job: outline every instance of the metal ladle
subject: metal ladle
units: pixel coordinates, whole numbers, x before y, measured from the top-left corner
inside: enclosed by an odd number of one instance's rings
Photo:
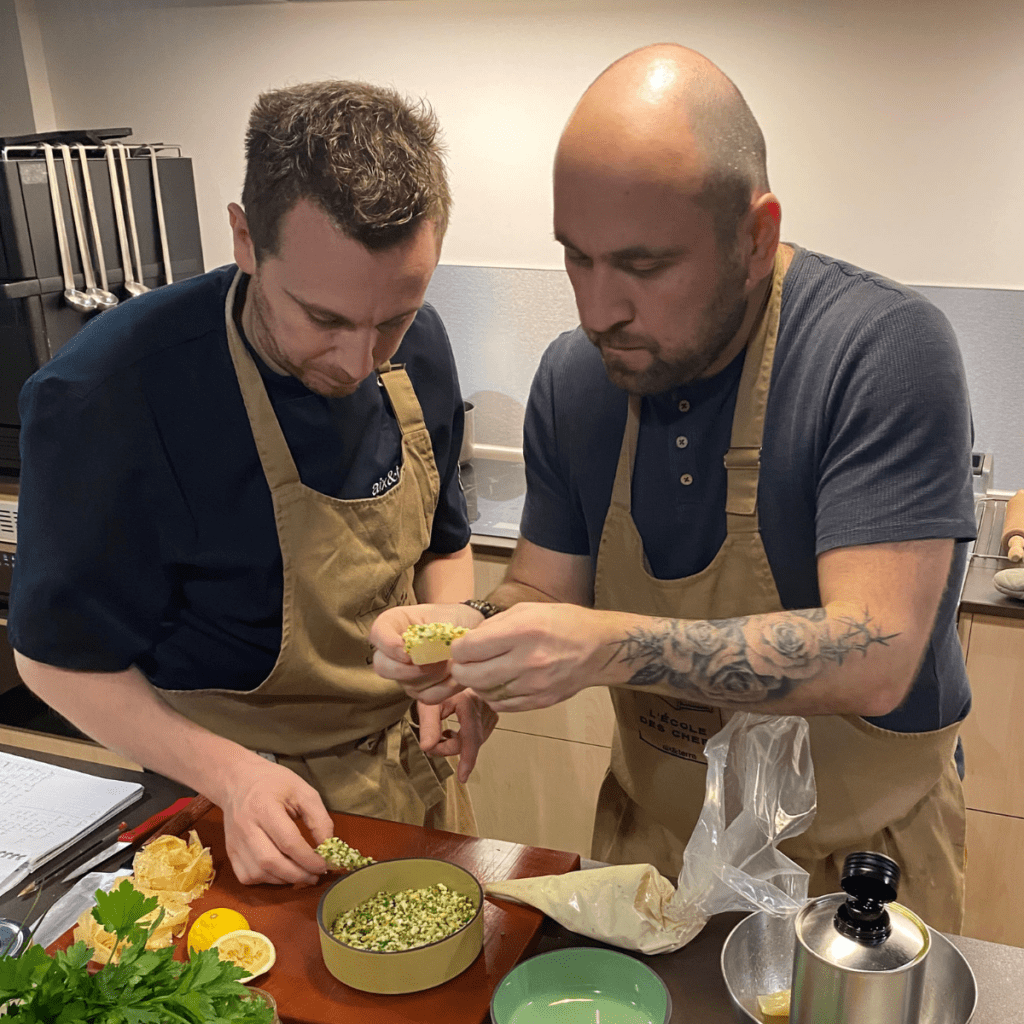
[[[48,177],[64,286],[63,298],[72,309],[82,313],[93,312],[98,308],[96,300],[76,288],[68,248],[68,242],[52,147],[46,143],[41,143],[46,163]]]
[[[82,143],[75,144],[79,154],[87,208],[89,215],[100,283],[101,287],[96,290],[106,293],[115,305],[118,300],[109,289],[105,263],[105,257],[97,213],[86,151]]]
[[[150,290],[144,283],[144,276],[137,235],[131,186],[125,147],[120,143],[114,143],[113,146],[117,149],[123,176],[125,195],[125,203],[131,240],[134,253],[136,275],[135,279],[137,287],[144,292]]]
[[[160,241],[164,266],[165,280],[166,285],[173,283],[171,260],[166,230],[164,211],[159,177],[158,160],[155,148],[150,150],[150,155],[155,202]]]
[[[131,260],[125,226],[124,215],[117,169],[112,146],[104,142],[104,149],[108,167],[115,218],[122,260],[122,267],[124,278],[123,287],[130,297],[138,296],[146,292],[149,288],[136,282],[132,271]]]
[[[117,305],[118,299],[108,291],[97,288],[84,226],[76,181],[69,146],[62,143],[60,147],[67,180],[72,216],[85,279],[85,295],[94,300],[99,309],[104,310]]]

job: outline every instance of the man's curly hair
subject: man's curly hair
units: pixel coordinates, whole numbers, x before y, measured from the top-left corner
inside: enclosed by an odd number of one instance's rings
[[[439,241],[447,226],[451,203],[438,121],[426,102],[411,103],[392,89],[359,82],[329,81],[294,86],[261,94],[251,113],[246,138],[247,165],[242,200],[258,261],[277,252],[281,219],[301,199],[319,205],[347,236],[376,251],[392,247],[410,237],[424,220],[436,223]]]

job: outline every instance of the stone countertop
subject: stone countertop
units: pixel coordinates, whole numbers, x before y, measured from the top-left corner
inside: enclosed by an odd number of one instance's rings
[[[1001,617],[1024,618],[1024,601],[1009,597],[997,591],[992,581],[995,573],[1010,566],[1009,560],[1002,554],[1001,541],[1006,503],[1012,492],[991,493],[977,499],[976,516],[978,523],[978,536],[971,553],[961,595],[960,612],[977,613]]]

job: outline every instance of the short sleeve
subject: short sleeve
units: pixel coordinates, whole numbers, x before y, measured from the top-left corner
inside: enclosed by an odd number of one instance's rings
[[[25,384],[20,397],[22,467],[19,491],[19,541],[12,589],[9,631],[11,645],[29,658],[66,669],[105,672],[125,670],[154,644],[171,589],[162,567],[159,536],[162,514],[185,514],[159,478],[167,472],[145,401],[138,388],[100,388],[81,396],[65,382],[44,373]]]
[[[906,295],[862,326],[846,347],[828,388],[826,407],[827,438],[817,484],[816,553],[844,546],[943,537],[965,540],[974,538],[975,526],[970,467],[972,432],[965,374],[953,330],[941,312],[923,299]]]
[[[464,430],[464,408],[457,369],[447,332],[439,315],[431,306],[425,305],[417,316],[417,326],[422,342],[409,349],[409,372],[430,434],[434,456],[440,479],[439,497],[433,520],[429,550],[437,554],[449,554],[463,549],[470,541],[471,534],[465,497],[459,473],[459,462]]]
[[[565,348],[563,335],[544,353],[533,381],[524,420],[524,455],[527,489],[519,533],[532,543],[547,549],[567,554],[584,555],[590,553],[588,529],[582,505],[573,486],[572,458],[563,427],[556,413],[556,396],[564,385],[573,382],[561,380],[559,354]],[[563,404],[563,413],[572,414]]]

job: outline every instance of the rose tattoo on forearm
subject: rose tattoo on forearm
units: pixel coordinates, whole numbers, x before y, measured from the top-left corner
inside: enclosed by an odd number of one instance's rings
[[[784,696],[801,683],[823,673],[829,663],[841,665],[852,654],[866,655],[872,645],[887,646],[899,633],[883,634],[873,623],[866,609],[860,618],[844,617],[830,620],[822,607],[776,614],[703,621],[659,619],[649,628],[635,628],[611,645],[614,650],[609,662],[617,659],[634,670],[628,683],[638,686],[666,683],[689,695],[722,706],[750,704]]]

